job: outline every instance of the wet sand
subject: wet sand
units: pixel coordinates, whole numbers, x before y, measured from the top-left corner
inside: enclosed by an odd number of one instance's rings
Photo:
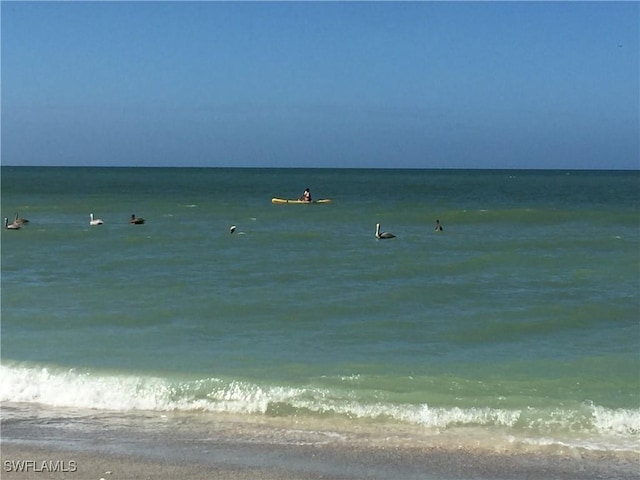
[[[157,452],[145,455],[112,453],[110,448],[76,451],[63,448],[51,448],[2,442],[2,479],[10,480],[61,479],[130,480],[219,479],[234,480],[257,479],[278,480],[353,479],[546,479],[640,479],[640,463],[637,458],[622,458],[605,454],[585,454],[547,456],[536,454],[480,454],[478,452],[399,448],[368,448],[344,446],[252,445],[209,445],[203,451],[203,445],[185,446],[193,453],[164,455],[164,445],[159,445]]]
[[[461,429],[459,433],[427,432],[423,429],[394,426],[369,428],[364,424],[349,424],[350,429],[330,428],[321,420],[286,419],[261,417],[250,422],[245,416],[144,412],[98,412],[3,404],[0,436],[1,480],[69,479],[84,480],[162,480],[166,479],[229,480],[257,479],[276,480],[355,479],[380,480],[466,480],[535,479],[592,480],[599,479],[640,480],[640,456],[636,450],[616,453],[558,446],[527,445],[507,438],[487,437],[484,430]]]

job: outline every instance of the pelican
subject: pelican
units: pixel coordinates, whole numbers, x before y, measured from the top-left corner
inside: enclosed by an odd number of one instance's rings
[[[103,224],[103,220],[101,219],[94,219],[94,215],[92,212],[90,215],[90,225],[101,225]]]
[[[377,239],[386,239],[395,238],[395,235],[389,232],[380,232],[380,225],[378,222],[376,225],[376,233],[375,235]]]
[[[136,217],[135,214],[132,214],[131,216],[130,223],[133,224],[144,224],[145,222],[144,218]]]
[[[8,218],[5,217],[5,229],[20,229],[21,227],[21,225],[14,222],[10,224],[8,222]]]
[[[27,219],[21,218],[18,216],[18,212],[16,212],[15,217],[15,219],[13,223],[16,224],[22,225],[23,224],[29,223],[29,220]]]
[[[229,230],[229,233],[232,234],[234,233],[236,229],[236,225],[232,225]]]

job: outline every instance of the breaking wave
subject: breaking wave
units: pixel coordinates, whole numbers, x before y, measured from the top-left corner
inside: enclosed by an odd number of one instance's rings
[[[593,437],[606,440],[616,439],[627,449],[638,450],[640,435],[640,409],[612,409],[587,403],[576,409],[504,409],[488,407],[461,408],[457,406],[433,407],[426,404],[404,404],[359,398],[358,390],[274,385],[265,386],[246,381],[205,378],[186,380],[174,380],[157,376],[140,376],[44,367],[21,364],[0,365],[0,382],[3,386],[0,396],[1,402],[34,403],[50,406],[117,411],[143,410],[148,411],[218,412],[275,416],[316,415],[336,415],[349,420],[365,419],[399,422],[436,430],[460,427],[495,427],[529,437],[532,443],[554,442],[553,437],[570,435],[573,439],[590,438],[588,443],[593,444]]]

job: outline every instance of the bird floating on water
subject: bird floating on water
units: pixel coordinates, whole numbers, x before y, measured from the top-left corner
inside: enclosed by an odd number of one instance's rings
[[[5,222],[4,224],[6,229],[16,230],[21,228],[21,225],[14,222],[10,224],[8,222],[8,218],[5,217]]]
[[[102,219],[94,219],[94,214],[92,213],[90,213],[90,225],[94,226],[95,225],[101,225],[104,223]]]
[[[18,214],[18,212],[16,212],[15,217],[15,219],[13,223],[16,224],[22,225],[23,224],[29,223],[29,220],[24,218],[20,218]]]
[[[134,216],[136,215],[134,214],[131,215],[130,223],[133,224],[144,224],[145,222],[144,218]]]
[[[232,234],[236,231],[236,225],[232,225],[229,230],[229,233]]]
[[[376,231],[375,235],[377,239],[386,239],[395,238],[395,234],[388,232],[380,232],[380,223],[376,224]]]

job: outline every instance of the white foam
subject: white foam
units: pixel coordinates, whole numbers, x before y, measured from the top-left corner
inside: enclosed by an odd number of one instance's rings
[[[468,408],[405,404],[362,400],[354,389],[334,390],[311,387],[262,386],[254,383],[235,380],[230,381],[214,378],[174,381],[162,377],[116,374],[18,364],[2,364],[0,368],[0,402],[37,403],[57,407],[69,407],[121,411],[139,410],[158,411],[201,411],[246,414],[266,414],[275,409],[285,415],[296,415],[302,412],[337,415],[347,419],[384,419],[436,430],[473,426],[491,429],[495,427],[531,444],[541,445],[569,443],[587,448],[629,449],[637,451],[640,434],[640,409],[613,409],[587,404],[576,410],[512,410],[484,407]],[[358,377],[345,377],[346,383],[354,382]]]
[[[3,364],[0,368],[0,382],[3,386],[0,401],[39,403],[53,406],[121,410],[137,409],[144,410],[154,410],[166,403],[166,399],[171,397],[171,385],[159,378],[127,376],[97,376],[87,372],[79,372],[73,369],[65,371],[54,371],[48,368],[8,367]]]
[[[97,374],[90,372],[81,372],[74,369],[65,370],[24,366],[15,366],[0,365],[0,382],[3,386],[0,396],[0,401],[11,402],[39,403],[52,406],[87,408],[123,411],[131,410],[184,411],[211,411],[241,413],[265,413],[272,402],[289,403],[302,392],[297,389],[274,387],[265,388],[249,383],[234,381],[229,383],[213,378],[182,382],[172,382],[165,378],[145,376]]]
[[[610,409],[595,405],[591,405],[593,418],[592,422],[597,432],[601,434],[624,436],[630,435],[635,436],[640,436],[640,409]]]

